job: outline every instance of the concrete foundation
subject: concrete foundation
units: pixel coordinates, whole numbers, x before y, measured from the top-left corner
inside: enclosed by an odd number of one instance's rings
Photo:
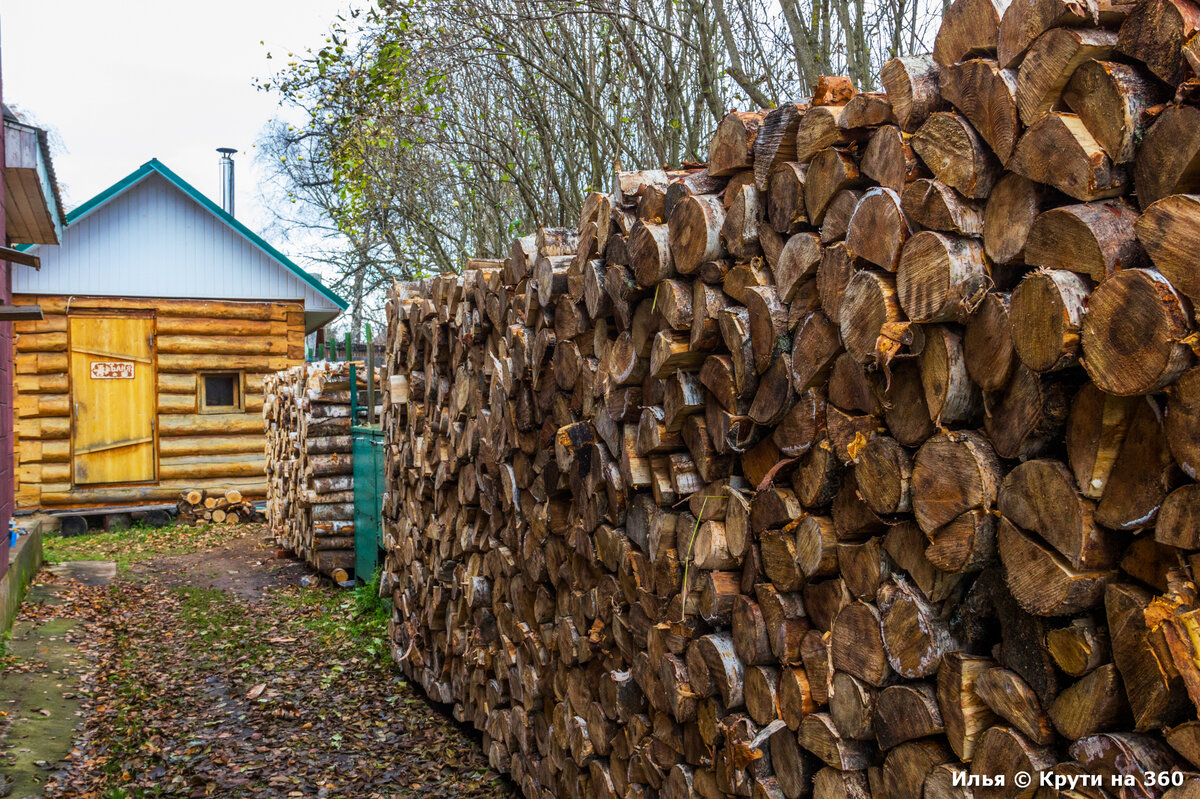
[[[16,548],[10,551],[9,569],[0,581],[0,634],[8,633],[16,613],[33,577],[42,565],[43,555],[41,525],[25,522],[22,526],[29,530],[29,534],[18,537]]]

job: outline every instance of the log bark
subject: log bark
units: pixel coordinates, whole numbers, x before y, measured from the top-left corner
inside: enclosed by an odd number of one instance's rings
[[[1022,136],[1007,166],[1012,171],[1032,181],[1047,184],[1080,201],[1085,202],[1117,196],[1125,192],[1128,186],[1128,176],[1123,166],[1112,162],[1077,114],[1051,112],[1044,115],[1031,125]]]
[[[1194,302],[1200,297],[1200,283],[1187,255],[1196,251],[1196,224],[1200,221],[1200,196],[1180,194],[1166,197],[1145,206],[1145,211],[1134,219],[1134,228],[1138,242],[1145,250],[1157,271],[1165,277],[1176,290]]]
[[[882,186],[898,192],[903,191],[907,182],[920,176],[922,167],[906,138],[896,125],[882,125],[872,134],[865,149],[860,166],[862,173]]]
[[[1001,175],[1001,163],[981,137],[964,117],[953,113],[939,112],[932,115],[912,138],[913,149],[938,180],[952,187],[968,198],[986,198]],[[988,4],[992,0],[982,0]]]
[[[1026,265],[1074,271],[1086,275],[1098,284],[1117,271],[1145,266],[1146,255],[1135,231],[1135,224],[1139,219],[1138,213],[1122,201],[1102,201],[1094,203],[1064,206],[1043,212],[1035,220],[1026,243],[1025,260]]]
[[[1191,331],[1185,302],[1166,279],[1153,269],[1124,270],[1107,280],[1088,298],[1088,311],[1083,321],[1081,336],[1084,365],[1093,381],[1104,391],[1121,396],[1152,393],[1174,381],[1192,362],[1192,351],[1182,341]]]
[[[1134,162],[1138,144],[1144,136],[1147,127],[1146,110],[1166,100],[1166,94],[1158,83],[1134,66],[1106,60],[1093,60],[1079,64],[1062,93],[1063,102],[1075,112],[1109,158],[1117,165]]]
[[[911,490],[914,515],[922,530],[928,534],[952,521],[963,513],[976,508],[987,510],[994,505],[1002,475],[1000,464],[992,447],[983,436],[970,431],[938,433],[921,446],[915,457]]]
[[[993,0],[973,0],[956,4],[944,15],[935,40],[933,59],[943,67],[965,60],[972,56],[994,52],[997,45],[1000,21],[1007,4]]]
[[[1121,26],[1117,48],[1120,52],[1143,63],[1158,78],[1173,85],[1182,82],[1187,66],[1182,47],[1194,33],[1200,30],[1200,9],[1186,0],[1153,0],[1135,6]]]
[[[1060,370],[1076,364],[1081,352],[1081,333],[1091,288],[1085,279],[1072,272],[1042,269],[1027,274],[1013,293],[1009,314],[1013,324],[1013,344],[1018,357],[1029,368],[1036,372],[1046,372]]]
[[[1029,49],[1022,62],[1018,73],[1016,98],[1022,121],[1028,126],[1033,124],[1057,105],[1068,82],[1078,67],[1091,60],[1107,60],[1112,54],[1117,42],[1116,33],[1103,30],[1053,28],[1040,36]]]
[[[943,96],[960,111],[989,146],[1002,164],[1006,163],[1011,155],[1021,131],[1021,122],[1018,111],[1018,76],[1014,71],[1001,68],[994,59],[978,58],[946,66],[939,75],[939,83]]]
[[[1188,194],[1200,192],[1200,110],[1192,106],[1169,106],[1158,115],[1145,133],[1137,152],[1133,168],[1133,181],[1139,205],[1144,210],[1157,201],[1171,194]]]
[[[900,258],[896,282],[900,303],[909,319],[918,322],[939,322],[963,320],[974,310],[988,286],[990,277],[979,240],[922,230],[908,241]]]
[[[1038,184],[1014,172],[1008,172],[1000,179],[989,196],[985,207],[983,227],[983,241],[985,252],[997,264],[1024,264],[1024,254],[1030,230],[1039,213],[1043,193]]]
[[[1007,386],[1017,361],[1016,352],[1013,344],[1010,314],[1010,295],[990,292],[983,297],[975,311],[966,322],[963,340],[963,353],[968,373],[973,381],[984,391],[997,391]]]
[[[905,215],[919,226],[935,231],[977,237],[983,233],[984,213],[984,203],[967,199],[945,184],[935,180],[921,178],[912,181],[903,188],[902,207]]]
[[[875,188],[867,191],[857,203],[846,231],[846,245],[848,252],[889,272],[895,272],[900,258],[900,253],[912,230],[901,206],[901,198],[897,192],[885,188]]]

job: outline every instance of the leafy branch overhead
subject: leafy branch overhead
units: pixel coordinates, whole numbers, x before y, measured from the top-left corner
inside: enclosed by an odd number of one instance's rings
[[[260,85],[278,96],[291,123],[273,126],[262,145],[279,185],[293,202],[310,208],[313,226],[329,226],[350,242],[340,254],[341,289],[356,300],[356,308],[391,276],[409,277],[458,269],[466,256],[502,257],[511,239],[537,226],[573,224],[586,191],[606,188],[614,167],[641,168],[703,160],[714,126],[729,108],[756,109],[807,96],[819,74],[847,74],[862,88],[870,87],[885,59],[926,49],[941,9],[933,0],[690,0],[535,2],[531,0],[379,0],[374,6],[337,18],[322,48],[288,55],[285,67]]]

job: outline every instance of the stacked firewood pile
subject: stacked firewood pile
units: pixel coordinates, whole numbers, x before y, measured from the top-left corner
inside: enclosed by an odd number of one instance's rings
[[[267,376],[264,382],[264,415],[267,430],[268,522],[277,542],[323,573],[354,569],[354,530],[351,381],[349,362],[310,362]],[[365,397],[366,380],[359,377],[359,389]]]
[[[199,525],[212,523],[221,524],[238,524],[262,520],[262,514],[257,512],[253,503],[244,499],[238,490],[232,489],[222,492],[213,492],[203,489],[193,489],[182,494],[177,506],[177,521],[182,524]]]
[[[394,596],[394,656],[416,683],[484,732],[490,758],[532,797],[883,797],[1018,796],[1017,772],[1063,780],[1087,774],[1103,782],[1071,797],[1160,797],[1172,786],[1158,772],[1200,769],[1196,556],[1200,549],[1200,371],[1195,355],[1200,195],[1200,83],[1195,79],[1200,11],[1184,0],[1092,5],[1055,0],[958,0],[948,9],[932,56],[891,61],[882,72],[886,93],[858,93],[843,80],[823,80],[811,101],[727,116],[716,131],[706,169],[620,173],[612,192],[587,196],[578,230],[548,229],[514,242],[510,259],[396,293],[389,305],[385,591]]]

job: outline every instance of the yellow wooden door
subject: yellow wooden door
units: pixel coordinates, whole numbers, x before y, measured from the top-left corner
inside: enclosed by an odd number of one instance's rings
[[[72,475],[74,485],[151,482],[156,480],[155,436],[156,409],[156,383],[154,349],[154,320],[152,316],[96,315],[69,316],[70,365],[72,400]]]

